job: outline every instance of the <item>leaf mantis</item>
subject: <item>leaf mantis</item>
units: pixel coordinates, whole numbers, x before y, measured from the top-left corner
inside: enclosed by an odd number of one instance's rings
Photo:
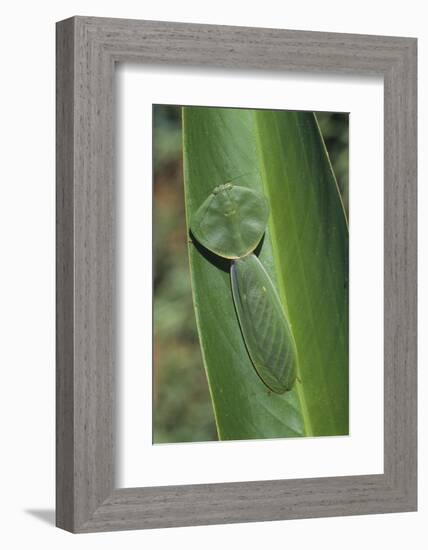
[[[269,205],[267,200],[261,193],[245,187],[234,185],[229,182],[214,188],[212,192],[200,206],[191,219],[190,228],[193,235],[204,247],[219,256],[231,260],[231,284],[236,313],[248,354],[260,378],[269,389],[276,393],[281,394],[292,389],[297,375],[297,351],[290,324],[284,312],[274,285],[259,259],[254,253],[265,232],[269,216]]]

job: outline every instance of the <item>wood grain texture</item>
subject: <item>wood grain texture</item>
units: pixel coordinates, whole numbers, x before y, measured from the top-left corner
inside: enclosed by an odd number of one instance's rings
[[[74,443],[73,430],[74,402],[74,385],[73,380],[74,362],[73,339],[74,329],[73,300],[74,288],[73,273],[74,257],[73,230],[74,218],[73,213],[74,191],[73,183],[74,133],[74,113],[72,95],[74,84],[73,24],[62,26],[61,31],[57,33],[56,52],[58,69],[56,75],[57,108],[56,113],[56,288],[56,463],[56,515],[57,525],[69,530],[73,528],[74,493],[73,486],[74,461],[73,456]]]
[[[86,532],[358,514],[416,511],[417,490],[416,355],[416,39],[143,21],[77,17],[57,23],[57,525],[72,532]],[[252,71],[335,72],[341,74],[384,76],[385,104],[385,210],[384,419],[385,474],[328,478],[125,489],[114,488],[115,426],[114,416],[115,320],[115,206],[113,104],[115,62],[190,66]]]

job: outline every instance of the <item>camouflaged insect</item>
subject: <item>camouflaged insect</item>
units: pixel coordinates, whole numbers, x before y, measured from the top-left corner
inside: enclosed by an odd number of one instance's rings
[[[248,354],[259,376],[268,388],[277,393],[284,393],[292,388],[296,378],[297,368],[297,351],[290,324],[283,310],[275,288],[269,276],[257,256],[253,253],[260,242],[266,229],[269,215],[269,206],[265,197],[260,193],[251,189],[226,183],[215,188],[208,198],[201,205],[192,217],[190,227],[193,235],[202,245],[217,255],[231,260],[231,284],[235,308]]]

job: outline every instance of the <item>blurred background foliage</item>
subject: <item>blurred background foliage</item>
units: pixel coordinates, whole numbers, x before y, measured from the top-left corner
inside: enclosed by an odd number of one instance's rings
[[[193,308],[188,262],[182,167],[181,107],[170,105],[153,105],[153,173],[154,295],[154,332],[153,443],[212,441],[218,440],[207,382],[202,360]],[[349,117],[347,113],[315,113],[336,175],[346,212],[348,209],[348,127]]]

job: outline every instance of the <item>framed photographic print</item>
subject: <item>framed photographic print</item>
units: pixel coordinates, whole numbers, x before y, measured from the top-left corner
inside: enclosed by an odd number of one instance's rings
[[[57,23],[57,526],[73,532],[84,532],[406,511],[416,510],[417,476],[416,447],[416,39],[79,17]]]

